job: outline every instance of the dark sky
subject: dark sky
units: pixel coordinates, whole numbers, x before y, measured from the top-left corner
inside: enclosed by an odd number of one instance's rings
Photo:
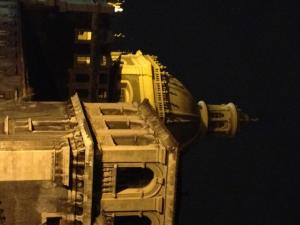
[[[144,52],[158,55],[160,60],[167,66],[170,72],[178,77],[190,90],[197,100],[202,99],[209,103],[235,102],[246,112],[260,119],[258,123],[246,128],[234,139],[207,138],[193,145],[182,158],[181,177],[182,175],[180,205],[178,213],[178,225],[232,225],[236,224],[267,225],[291,225],[300,224],[300,180],[299,176],[300,166],[299,122],[300,52],[300,17],[296,5],[289,5],[284,1],[254,1],[170,0],[157,1],[143,0],[136,1],[127,0],[125,12],[116,22],[116,32],[122,32],[127,36],[121,45],[123,50],[135,50],[140,49]]]

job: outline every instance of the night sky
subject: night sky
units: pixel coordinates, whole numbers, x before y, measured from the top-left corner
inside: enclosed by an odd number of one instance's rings
[[[127,0],[124,14],[115,20],[115,33],[121,32],[126,35],[126,39],[120,43],[118,49],[134,51],[140,49],[145,53],[156,54],[169,71],[180,79],[192,93],[196,100],[204,100],[208,103],[221,103],[234,102],[251,115],[260,118],[259,122],[243,129],[235,139],[209,138],[197,141],[182,157],[181,174],[181,183],[178,216],[178,225],[232,225],[236,224],[267,225],[293,225],[300,224],[300,182],[299,173],[300,169],[299,118],[300,54],[300,17],[296,5],[289,5],[283,1],[237,1],[171,0],[157,1],[143,0],[137,1]]]

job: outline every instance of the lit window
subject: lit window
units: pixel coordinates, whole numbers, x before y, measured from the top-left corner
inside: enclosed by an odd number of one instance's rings
[[[77,64],[82,65],[89,65],[91,62],[91,60],[89,56],[77,56],[76,59]],[[106,66],[107,64],[107,60],[105,56],[103,56],[101,61],[101,58],[100,61],[100,65],[102,66]]]
[[[77,34],[77,40],[80,41],[90,41],[92,37],[92,32],[88,31],[79,31]]]
[[[90,57],[84,56],[77,56],[76,60],[79,65],[85,64],[89,65],[90,63]]]

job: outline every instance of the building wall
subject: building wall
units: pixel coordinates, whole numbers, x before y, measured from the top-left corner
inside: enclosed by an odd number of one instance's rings
[[[3,214],[6,218],[6,225],[26,225],[30,224],[35,225],[41,224],[41,216],[43,212],[58,212],[65,209],[64,208],[67,204],[68,197],[67,190],[62,187],[56,187],[52,182],[48,181],[21,181],[17,182],[0,182],[0,201],[2,201],[2,206],[1,206],[4,210]]]
[[[0,162],[1,160],[0,169],[0,182],[9,180],[10,181],[22,181],[31,180],[29,181],[38,180],[53,180],[53,167],[55,154],[54,150],[39,150],[17,151],[8,150],[6,151],[0,151]],[[15,163],[17,162],[23,162],[21,163]],[[39,168],[38,170],[35,168]]]
[[[80,101],[76,95],[68,102],[9,102],[0,106],[0,124],[3,128],[0,133],[0,195],[1,207],[6,218],[6,223],[11,225],[46,224],[49,219],[54,217],[61,221],[61,225],[74,224],[91,224],[93,169],[93,143]]]

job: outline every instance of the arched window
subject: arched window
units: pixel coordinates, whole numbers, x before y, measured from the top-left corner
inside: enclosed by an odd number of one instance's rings
[[[146,217],[132,216],[118,216],[116,217],[115,218],[114,225],[152,225],[151,220]]]
[[[154,173],[150,169],[137,167],[138,168],[123,168],[121,167],[117,169],[117,192],[120,192],[126,189],[131,188],[142,188],[146,186],[151,182],[154,177]]]

